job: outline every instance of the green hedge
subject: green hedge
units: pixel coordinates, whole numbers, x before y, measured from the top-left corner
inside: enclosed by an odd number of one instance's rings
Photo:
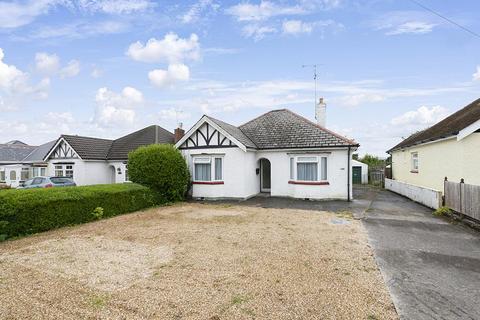
[[[148,188],[135,184],[128,183],[124,184],[102,185],[78,187],[20,190],[3,190],[0,194],[0,240],[16,236],[44,231],[64,226],[88,222],[99,218],[98,212],[102,211],[100,217],[109,217],[135,211],[153,206],[160,202],[157,196]]]

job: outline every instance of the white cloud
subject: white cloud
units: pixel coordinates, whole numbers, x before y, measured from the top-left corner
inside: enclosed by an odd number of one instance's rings
[[[75,3],[78,8],[92,12],[101,12],[109,14],[128,14],[145,11],[153,7],[154,6],[154,2],[147,0],[80,0]]]
[[[386,98],[384,95],[376,93],[358,93],[360,94],[347,95],[337,99],[337,102],[344,106],[349,107],[355,107],[359,106],[363,104],[374,103],[380,102],[385,100]]]
[[[472,75],[473,81],[479,81],[480,79],[480,66],[477,66],[476,72]]]
[[[287,6],[289,5],[279,5],[274,3],[270,1],[265,1],[261,0],[259,4],[252,4],[248,2],[240,3],[231,7],[226,10],[226,13],[235,17],[237,21],[259,21],[266,20],[272,17],[284,15],[291,15],[306,14],[306,9],[299,5]]]
[[[56,134],[54,135],[63,134],[67,134],[72,133],[72,125],[76,122],[73,116],[70,112],[48,112],[39,123],[37,123],[36,129],[40,131],[45,134]]]
[[[180,109],[170,108],[166,109],[164,109],[159,111],[158,115],[160,119],[165,120],[173,120],[178,121],[187,119],[191,117],[191,114]]]
[[[313,24],[311,23],[302,22],[301,20],[288,20],[283,22],[282,29],[283,29],[283,33],[290,34],[311,33],[313,29]]]
[[[243,35],[248,38],[252,38],[256,41],[262,40],[264,38],[269,34],[277,33],[277,29],[271,26],[264,26],[257,24],[248,24],[243,27],[242,32]]]
[[[440,25],[440,22],[430,15],[423,12],[415,11],[392,11],[378,18],[372,23],[374,28],[377,30],[384,31],[386,35],[416,34],[424,34],[432,32],[436,27]]]
[[[200,56],[200,46],[198,36],[195,34],[191,34],[189,38],[180,38],[176,33],[168,33],[162,40],[158,40],[152,37],[145,45],[138,41],[130,45],[126,53],[130,57],[134,60],[145,62],[163,62],[174,63],[181,62],[185,60],[198,60]]]
[[[73,77],[79,74],[80,70],[80,62],[77,60],[71,60],[65,67],[60,70],[60,77],[62,78]]]
[[[62,1],[56,0],[28,0],[30,1],[18,2],[0,2],[0,28],[16,28],[31,23],[37,16],[49,13],[47,12]]]
[[[191,6],[187,12],[180,17],[182,22],[186,24],[190,23],[194,23],[198,22],[201,18],[203,14],[215,13],[218,9],[221,6],[213,0],[199,0]]]
[[[152,84],[159,88],[162,88],[168,86],[172,86],[175,82],[180,81],[188,81],[190,77],[189,69],[186,65],[182,64],[170,64],[167,70],[157,69],[149,72],[148,76]]]
[[[42,26],[25,36],[14,36],[14,39],[21,41],[28,41],[32,39],[68,38],[71,39],[81,39],[93,36],[115,34],[127,31],[130,27],[129,22],[121,21],[108,20],[104,21],[92,22],[78,21],[60,26]]]
[[[282,27],[283,33],[286,34],[296,35],[304,33],[311,33],[315,29],[324,29],[328,27],[333,27],[337,29],[341,29],[345,27],[344,26],[332,20],[325,20],[310,22],[306,22],[299,20],[287,20],[283,22]]]
[[[432,32],[434,27],[438,25],[420,21],[409,21],[397,26],[389,31],[386,32],[386,35],[390,35],[411,34],[424,34]]]
[[[0,88],[7,92],[14,92],[24,90],[27,84],[28,75],[15,67],[14,65],[9,65],[3,62],[5,56],[3,51],[0,47]]]
[[[36,70],[41,73],[47,75],[51,75],[55,74],[58,70],[60,66],[60,61],[59,57],[55,54],[49,54],[44,52],[40,52],[35,54],[35,60]]]
[[[128,14],[145,11],[155,6],[154,2],[147,0],[79,0],[75,1],[71,0],[25,0],[27,1],[0,2],[0,28],[17,28],[31,23],[39,16],[47,14],[53,9],[58,6],[63,6],[70,9],[80,11],[86,11],[91,13],[100,12],[107,14],[116,14],[114,15]]]
[[[425,106],[421,106],[416,110],[407,112],[399,116],[392,119],[391,122],[392,125],[406,127],[415,127],[419,129],[423,129],[436,123],[443,119],[449,115],[449,111],[445,108],[440,106],[434,106],[430,108]]]
[[[144,102],[143,94],[137,89],[130,87],[125,87],[120,94],[109,90],[105,87],[98,89],[95,99],[96,103],[96,107],[95,116],[93,120],[99,127],[125,126],[133,124],[136,116],[135,108],[141,106]]]
[[[90,75],[94,78],[100,78],[103,74],[103,70],[100,69],[96,67],[94,67]]]

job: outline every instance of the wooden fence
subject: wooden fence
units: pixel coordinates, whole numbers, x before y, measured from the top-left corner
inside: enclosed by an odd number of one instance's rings
[[[465,184],[463,180],[459,183],[449,181],[445,177],[444,188],[445,206],[450,208],[469,217],[480,221],[480,186],[476,185]]]
[[[384,187],[384,182],[385,176],[383,171],[377,170],[379,171],[371,171],[369,175],[369,183],[376,186]]]

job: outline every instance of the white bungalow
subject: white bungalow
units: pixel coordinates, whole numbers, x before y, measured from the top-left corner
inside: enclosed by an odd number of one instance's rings
[[[191,170],[193,186],[192,194],[194,198],[204,198],[213,199],[232,198],[245,199],[261,193],[267,193],[273,196],[289,197],[307,199],[352,199],[352,184],[351,161],[352,152],[358,148],[358,143],[341,136],[287,109],[281,109],[268,112],[238,127],[229,124],[205,115],[175,144],[181,150]],[[324,122],[325,105],[319,104],[317,108],[317,118]]]

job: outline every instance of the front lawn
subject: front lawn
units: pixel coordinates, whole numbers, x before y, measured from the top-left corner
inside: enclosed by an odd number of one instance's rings
[[[155,208],[142,212],[119,216],[78,226],[59,229],[17,240],[0,243],[0,319],[81,319],[90,318],[113,319],[381,319],[397,319],[393,305],[373,258],[362,224],[345,214],[339,216],[332,213],[286,209],[268,209],[222,205],[179,204],[169,207]]]

